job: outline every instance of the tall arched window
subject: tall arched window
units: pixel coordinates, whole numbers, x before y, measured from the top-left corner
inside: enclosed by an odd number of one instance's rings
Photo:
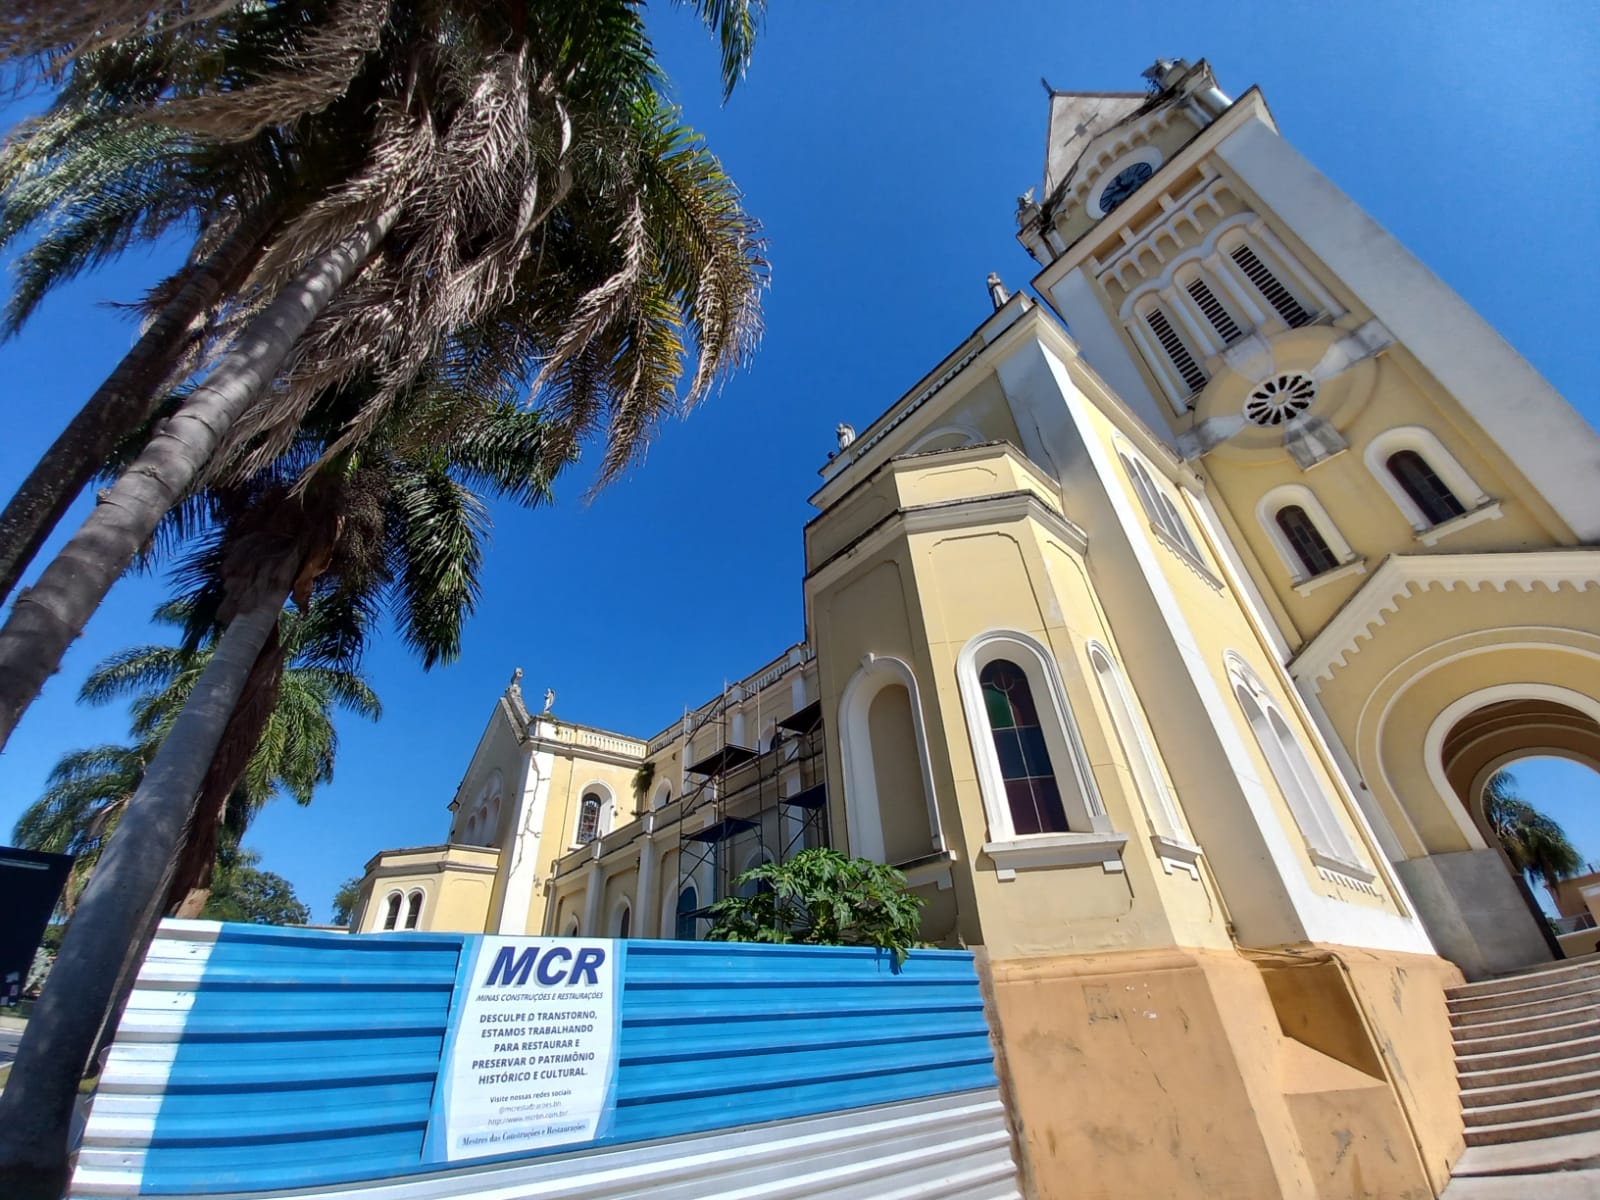
[[[695,914],[699,906],[697,889],[692,883],[683,887],[679,892],[676,909],[676,918],[675,935],[676,940],[691,941],[696,939],[697,927],[697,918]]]
[[[631,907],[624,901],[620,908],[615,924],[615,931],[614,936],[619,939],[626,939],[630,936],[631,926]]]
[[[1220,339],[1223,345],[1228,345],[1242,337],[1243,332],[1231,313],[1204,277],[1196,274],[1184,285],[1184,289]]]
[[[997,659],[984,666],[979,676],[992,738],[998,756],[1014,833],[1020,835],[1069,831],[1067,816],[1026,672],[1007,659]]]
[[[400,892],[393,892],[387,897],[384,921],[382,927],[385,931],[393,930],[397,927],[403,898]]]
[[[1104,648],[1097,644],[1090,644],[1089,656],[1112,717],[1113,725],[1139,792],[1144,801],[1155,834],[1169,842],[1188,843],[1188,837],[1177,810],[1177,805],[1134,708],[1131,695],[1121,671]]]
[[[1239,662],[1229,662],[1237,700],[1282,795],[1314,858],[1322,857],[1337,865],[1365,872],[1355,846],[1345,830],[1328,795],[1290,727],[1259,680]]]
[[[1179,548],[1199,562],[1204,561],[1192,536],[1175,503],[1156,482],[1143,462],[1124,451],[1119,451],[1118,455],[1151,524],[1170,538]]]
[[[1311,321],[1311,315],[1289,290],[1274,272],[1248,244],[1241,242],[1229,252],[1229,256],[1255,288],[1286,324],[1293,329]]]
[[[1303,507],[1296,505],[1286,505],[1276,512],[1274,520],[1303,568],[1305,577],[1314,577],[1339,566],[1339,558],[1330,547],[1316,524]]]
[[[1385,462],[1386,469],[1431,525],[1437,525],[1464,514],[1466,508],[1423,457],[1416,450],[1405,449],[1390,455]]]
[[[404,929],[417,929],[424,901],[424,893],[420,890],[413,890],[408,898]]]
[[[1207,375],[1182,337],[1175,328],[1165,312],[1159,306],[1151,305],[1141,314],[1141,318],[1160,346],[1177,375],[1190,393],[1197,392],[1203,388],[1207,381]]]
[[[603,802],[600,796],[592,792],[584,794],[581,801],[576,837],[577,844],[586,845],[594,841],[600,834],[600,820]]]

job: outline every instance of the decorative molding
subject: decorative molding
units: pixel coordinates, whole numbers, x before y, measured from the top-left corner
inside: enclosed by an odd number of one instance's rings
[[[1348,559],[1335,568],[1323,572],[1318,575],[1291,580],[1291,584],[1299,595],[1306,596],[1329,583],[1355,575],[1365,574],[1367,570],[1367,561],[1364,557]]]
[[[1123,872],[1122,854],[1128,839],[1128,834],[1111,832],[1061,833],[1030,835],[985,843],[982,850],[995,864],[997,880],[1006,881],[1014,880],[1016,870],[1075,866],[1097,863],[1108,873]]]
[[[1201,848],[1190,843],[1156,834],[1151,834],[1150,840],[1167,874],[1172,874],[1176,870],[1189,874],[1196,882],[1200,878],[1198,860],[1202,853]]]
[[[1320,686],[1358,650],[1360,642],[1370,638],[1407,599],[1436,585],[1448,590],[1461,587],[1474,591],[1487,587],[1502,593],[1511,587],[1530,592],[1538,584],[1553,591],[1566,583],[1582,591],[1600,585],[1600,547],[1575,547],[1556,550],[1503,552],[1455,555],[1393,555],[1386,558],[1369,579],[1287,665],[1292,678]]]
[[[1461,530],[1486,520],[1499,520],[1503,515],[1501,502],[1497,499],[1492,499],[1461,515],[1417,533],[1416,540],[1427,546],[1431,546]]]

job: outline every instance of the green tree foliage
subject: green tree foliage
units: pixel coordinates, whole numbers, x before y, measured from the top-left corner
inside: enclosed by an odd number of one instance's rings
[[[356,907],[359,902],[361,876],[348,878],[336,891],[332,904],[332,923],[341,926],[350,927],[354,919]]]
[[[1538,810],[1519,795],[1516,777],[1510,771],[1499,771],[1490,780],[1484,796],[1485,815],[1515,868],[1531,880],[1552,887],[1560,880],[1576,874],[1582,868],[1583,860],[1560,824]]]
[[[305,925],[310,919],[310,909],[298,900],[289,881],[280,875],[259,869],[260,856],[257,852],[239,848],[225,848],[219,856],[218,870],[211,893],[200,915],[205,919],[272,925]]]
[[[900,964],[919,939],[922,900],[909,890],[904,874],[891,867],[823,847],[803,850],[785,863],[764,863],[741,874],[734,882],[738,893],[715,902],[710,909],[714,924],[708,936],[710,940],[822,945],[871,946],[891,951]]]
[[[214,638],[205,635],[193,649],[164,645],[137,646],[110,656],[95,667],[80,690],[79,701],[100,706],[121,699],[130,700],[132,745],[105,745],[65,753],[48,776],[45,793],[20,816],[12,836],[18,846],[76,856],[62,903],[70,913],[162,741],[183,708],[214,650]],[[257,811],[274,796],[288,796],[301,806],[310,803],[316,787],[332,780],[337,743],[332,717],[337,708],[376,720],[382,708],[361,673],[328,661],[344,633],[340,625],[316,610],[302,619],[282,618],[286,665],[260,735],[252,744],[223,749],[222,755],[245,764],[236,777],[217,783],[224,800],[219,830],[213,832],[211,859],[225,841],[241,837]],[[212,864],[203,852],[200,861],[173,882],[178,898],[192,888],[203,888]],[[171,602],[156,610],[155,621],[182,628],[193,619],[189,605]]]

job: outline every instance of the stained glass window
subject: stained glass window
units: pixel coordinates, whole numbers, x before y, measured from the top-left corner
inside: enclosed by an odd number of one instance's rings
[[[991,730],[1003,778],[1014,832],[1019,835],[1069,831],[1063,802],[1027,676],[1021,668],[1006,659],[996,659],[983,668],[979,677]]]

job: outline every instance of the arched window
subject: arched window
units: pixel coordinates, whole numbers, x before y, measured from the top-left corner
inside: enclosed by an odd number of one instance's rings
[[[1113,725],[1139,792],[1145,804],[1155,834],[1170,842],[1186,843],[1188,839],[1173,796],[1135,710],[1125,678],[1106,650],[1097,644],[1090,644],[1088,653],[1113,720]]]
[[[1025,671],[1007,659],[995,659],[983,668],[979,676],[992,739],[1000,765],[1013,831],[1019,835],[1068,831],[1069,827],[1062,798],[1051,761],[1042,726]]]
[[[1156,482],[1143,462],[1127,453],[1119,450],[1119,457],[1151,524],[1174,541],[1181,550],[1200,562],[1204,561],[1192,536],[1175,503]]]
[[[397,927],[403,898],[399,891],[390,894],[387,899],[384,921],[382,927],[385,931],[393,930]]]
[[[662,808],[671,802],[672,796],[671,783],[666,780],[662,780],[655,790],[651,802],[652,811]]]
[[[603,802],[600,796],[595,793],[584,793],[581,801],[576,836],[577,845],[586,845],[594,841],[600,834],[600,821]]]
[[[1437,525],[1464,514],[1467,509],[1424,458],[1416,450],[1406,449],[1390,455],[1385,461],[1385,467],[1430,525]]]
[[[630,936],[631,926],[631,908],[625,900],[621,905],[616,918],[614,936],[619,939],[626,939]]]
[[[1196,274],[1184,284],[1184,289],[1225,346],[1243,337],[1243,331],[1227,307],[1202,275]]]
[[[1259,680],[1238,661],[1229,663],[1236,697],[1272,775],[1314,859],[1319,856],[1335,864],[1364,871],[1357,850],[1337,816],[1334,807],[1293,732]]]
[[[424,893],[420,890],[413,890],[408,898],[404,929],[417,929],[424,901]]]
[[[698,919],[695,915],[699,907],[698,893],[694,884],[687,884],[680,890],[677,901],[675,935],[676,940],[691,941],[696,939]]]
[[[1159,345],[1179,378],[1190,393],[1199,392],[1207,383],[1207,375],[1164,311],[1159,306],[1152,304],[1142,312],[1141,318]]]
[[[1295,297],[1275,273],[1247,243],[1240,242],[1229,251],[1229,256],[1243,274],[1284,322],[1292,328],[1308,324],[1312,315]]]
[[[579,936],[581,930],[580,921],[577,915],[572,915],[568,920],[564,936],[574,938]]]
[[[1305,578],[1314,577],[1339,566],[1339,558],[1330,547],[1316,524],[1303,507],[1296,505],[1286,505],[1276,512],[1274,519],[1284,538],[1303,568]]]

